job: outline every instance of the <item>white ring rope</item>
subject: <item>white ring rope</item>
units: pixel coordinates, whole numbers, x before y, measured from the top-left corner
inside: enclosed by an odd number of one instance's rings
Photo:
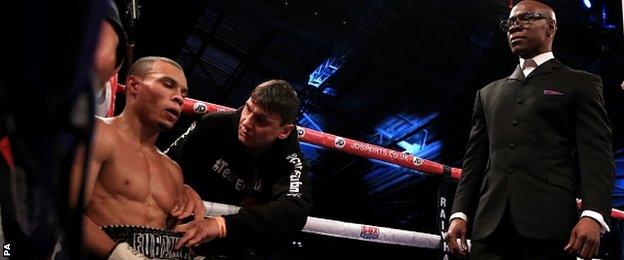
[[[366,241],[377,243],[400,245],[420,248],[441,249],[443,245],[442,237],[439,235],[382,227],[332,220],[314,217],[308,217],[306,224],[302,231],[308,233],[317,234],[326,236]],[[203,201],[206,208],[205,217],[224,215],[229,215],[237,213],[240,207],[225,204]]]

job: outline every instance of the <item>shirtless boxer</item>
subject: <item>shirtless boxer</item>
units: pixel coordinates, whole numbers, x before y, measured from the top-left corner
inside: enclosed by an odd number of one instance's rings
[[[160,131],[171,129],[181,113],[183,101],[187,94],[187,83],[182,68],[175,62],[167,58],[155,57],[146,57],[138,60],[130,69],[126,83],[126,105],[123,114],[112,118],[98,118],[96,122],[93,146],[85,189],[85,207],[83,229],[83,240],[89,258],[129,259],[154,258],[189,258],[188,251],[174,251],[173,246],[179,238],[179,234],[170,230],[178,220],[171,213],[184,189],[180,167],[160,151],[155,144]]]

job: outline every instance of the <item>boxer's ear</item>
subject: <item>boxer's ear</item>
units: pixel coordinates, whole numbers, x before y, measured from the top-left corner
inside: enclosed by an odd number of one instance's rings
[[[135,94],[140,88],[141,78],[140,80],[137,76],[131,75],[130,75],[126,83],[126,93],[129,94]]]

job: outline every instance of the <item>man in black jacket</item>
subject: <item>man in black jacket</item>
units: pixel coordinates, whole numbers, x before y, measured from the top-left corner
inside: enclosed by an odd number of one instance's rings
[[[519,56],[520,64],[510,77],[493,82],[477,92],[468,147],[464,160],[463,173],[456,194],[447,238],[452,252],[459,255],[467,255],[466,236],[468,222],[473,224],[471,259],[573,259],[577,256],[589,259],[597,254],[600,242],[600,233],[610,230],[607,223],[609,217],[614,174],[610,124],[604,108],[601,80],[598,76],[564,66],[552,54],[552,43],[557,28],[555,14],[550,7],[535,1],[522,1],[512,9],[509,18],[501,22],[501,27],[507,34],[509,45],[513,53]],[[576,196],[583,199],[581,210],[577,211]]]
[[[172,158],[182,167],[185,181],[195,189],[204,200],[240,206],[243,208],[236,214],[205,219],[203,223],[182,225],[178,230],[187,232],[177,245],[195,246],[219,237],[205,246],[211,247],[209,254],[239,254],[238,248],[271,247],[286,241],[302,229],[312,206],[310,188],[308,178],[308,164],[301,152],[294,123],[299,107],[299,100],[289,84],[282,80],[269,80],[257,86],[243,107],[233,112],[211,113],[193,123],[186,132],[172,144],[167,153]],[[228,248],[234,251],[225,252]]]

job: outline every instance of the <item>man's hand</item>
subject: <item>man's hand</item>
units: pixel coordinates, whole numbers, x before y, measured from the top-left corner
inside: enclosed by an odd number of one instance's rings
[[[466,241],[467,229],[467,222],[459,218],[455,218],[451,220],[446,240],[449,245],[451,253],[452,254],[459,257],[464,257],[468,255],[468,246]]]
[[[176,226],[175,231],[183,232],[185,233],[181,239],[176,243],[175,248],[177,250],[183,246],[192,247],[198,246],[199,244],[207,242],[217,237],[219,237],[220,233],[218,225],[216,220],[212,218],[207,218],[199,221],[195,221],[180,225]]]
[[[194,221],[202,220],[205,212],[205,207],[200,197],[191,187],[187,185],[183,185],[183,189],[176,202],[171,212],[171,215],[179,220],[181,220],[193,214],[194,216]]]
[[[598,253],[600,242],[600,237],[601,227],[599,223],[593,219],[588,217],[582,217],[572,231],[569,242],[564,249],[567,252],[571,254],[575,254],[584,259],[591,258],[597,255]]]

